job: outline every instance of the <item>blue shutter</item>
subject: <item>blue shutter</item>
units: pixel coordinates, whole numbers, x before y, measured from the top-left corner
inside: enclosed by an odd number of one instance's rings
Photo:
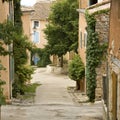
[[[39,32],[34,31],[34,35],[33,40],[34,43],[38,43],[39,41]]]

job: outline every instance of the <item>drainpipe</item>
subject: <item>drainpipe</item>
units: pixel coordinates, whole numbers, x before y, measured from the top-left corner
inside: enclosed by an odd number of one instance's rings
[[[9,51],[11,54],[9,56],[9,68],[10,74],[9,72],[10,84],[10,99],[12,99],[12,84],[14,80],[14,64],[13,51],[13,44],[12,42],[9,46]],[[14,23],[14,11],[13,6],[14,8],[13,1],[9,1],[9,18],[8,19]]]
[[[109,62],[109,58],[106,59],[108,59],[106,65],[106,69],[107,77],[106,75],[107,85],[107,120],[109,120],[109,84],[110,76],[109,78],[110,74],[110,69],[109,64],[108,60]],[[107,56],[108,58],[108,55]]]

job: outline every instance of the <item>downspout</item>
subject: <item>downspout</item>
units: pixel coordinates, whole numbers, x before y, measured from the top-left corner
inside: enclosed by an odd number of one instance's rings
[[[13,44],[12,42],[9,46],[9,50],[11,54],[9,56],[9,67],[10,75],[9,73],[10,83],[10,99],[12,99],[12,84],[14,80],[14,64],[13,51]],[[9,1],[9,20],[12,21],[13,25],[14,23],[14,11],[13,6],[14,8],[13,1]]]

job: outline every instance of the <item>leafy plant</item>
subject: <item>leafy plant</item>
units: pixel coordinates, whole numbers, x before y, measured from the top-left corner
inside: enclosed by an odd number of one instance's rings
[[[9,21],[5,21],[2,23],[0,23],[0,55],[5,55],[3,56],[10,54],[10,51],[6,49],[5,49],[4,45],[7,44],[5,45],[10,45],[13,41],[13,37],[12,37],[14,33],[15,30],[13,26],[13,23]]]
[[[76,83],[77,86],[75,87],[78,89],[80,89],[80,84],[79,86],[80,80],[84,79],[85,75],[85,68],[83,63],[79,55],[76,55],[70,63],[69,62],[68,73],[69,77],[73,80],[76,81],[77,85]]]

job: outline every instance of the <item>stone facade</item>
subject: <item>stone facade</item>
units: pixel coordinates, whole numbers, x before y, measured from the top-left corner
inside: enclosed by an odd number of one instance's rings
[[[96,27],[95,29],[98,34],[99,40],[101,45],[102,44],[108,44],[109,30],[109,10],[107,13],[103,13],[95,15],[96,21]],[[97,79],[96,77],[97,81],[96,94],[96,100],[97,100],[101,99],[103,91],[103,85],[102,81],[103,79],[103,75],[106,74],[106,66],[107,58],[102,58],[104,59],[100,66],[101,67],[99,67],[96,69],[97,73]]]
[[[96,22],[96,31],[98,34],[99,39],[100,43],[106,43],[104,42],[108,43],[109,27],[109,12],[105,13],[103,13],[96,15],[95,14]]]

